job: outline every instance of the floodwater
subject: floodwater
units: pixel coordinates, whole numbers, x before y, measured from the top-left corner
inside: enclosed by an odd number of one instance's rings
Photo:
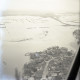
[[[77,41],[73,35],[73,32],[77,29],[79,29],[79,25],[78,27],[79,22],[77,22],[78,20],[78,17],[77,17],[72,14],[73,15],[65,16],[61,15],[59,19],[65,23],[70,24],[70,25],[65,26],[65,25],[57,20],[53,19],[55,18],[47,17],[33,16],[6,16],[0,17],[2,20],[0,23],[0,30],[2,30],[4,34],[2,41],[3,42],[2,46],[2,50],[0,62],[1,65],[0,66],[2,73],[1,71],[1,76],[0,80],[15,80],[15,68],[18,68],[18,71],[22,74],[23,65],[27,62],[29,61],[29,56],[25,56],[26,53],[34,52],[38,51],[42,51],[49,47],[56,46],[65,47],[69,49],[69,50],[73,50],[76,54],[77,52],[79,47],[77,43]],[[76,22],[74,24],[74,22],[75,20]],[[72,21],[73,21],[73,22],[69,22]],[[75,56],[76,58],[76,55]]]

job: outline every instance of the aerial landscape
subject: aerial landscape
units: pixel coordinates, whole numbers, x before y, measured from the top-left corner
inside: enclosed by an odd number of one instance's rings
[[[67,77],[69,71],[68,70],[67,68],[71,69],[70,68],[72,63],[77,53],[79,45],[80,45],[79,35],[80,33],[78,18],[78,14],[66,14],[63,15],[63,17],[62,14],[60,14],[58,20],[56,16],[51,17],[46,17],[46,18],[39,16],[4,16],[1,23],[0,24],[1,29],[3,29],[5,36],[3,39],[3,50],[4,54],[2,55],[3,69],[3,73],[9,75],[13,77],[13,74],[15,78],[15,73],[17,73],[16,76],[17,74],[16,78],[19,74],[19,78],[21,78],[24,80],[28,80],[24,78],[34,76],[34,80],[42,80],[42,78],[46,78],[46,76],[48,77],[55,78],[55,80],[64,80],[62,79]],[[64,15],[66,15],[69,17],[69,21],[68,21]],[[60,77],[60,79],[56,79],[56,75]],[[73,20],[72,18],[72,15],[73,15]],[[56,19],[54,18],[55,17],[56,17]],[[74,16],[75,15],[75,18]]]
[[[59,12],[52,11],[54,12],[38,11],[25,11],[27,10],[22,11],[18,10],[18,11],[14,9],[15,10],[8,10],[3,12],[2,16],[0,16],[0,80],[67,80],[67,78],[71,69],[77,54],[80,44],[80,26],[79,19],[80,21],[79,13],[75,11],[76,12],[71,11],[67,12],[58,11],[58,8],[57,11]],[[11,7],[14,8],[18,8],[16,7]],[[35,2],[37,0],[33,1]],[[21,8],[22,9],[25,7]],[[42,7],[38,8],[39,9]],[[54,7],[53,9],[55,9]],[[20,5],[19,6],[20,8]]]

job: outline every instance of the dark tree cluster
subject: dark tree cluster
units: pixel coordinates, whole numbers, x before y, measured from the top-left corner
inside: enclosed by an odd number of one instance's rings
[[[80,29],[78,29],[74,31],[73,34],[78,41],[77,42],[80,46]]]
[[[30,80],[28,79],[32,77],[33,79],[34,80],[63,80],[67,75],[71,65],[72,61],[74,57],[74,55],[73,51],[69,51],[67,48],[63,47],[60,47],[56,46],[54,47],[48,48],[45,50],[41,52],[30,53],[30,62],[25,64],[24,63],[23,74],[23,80]]]

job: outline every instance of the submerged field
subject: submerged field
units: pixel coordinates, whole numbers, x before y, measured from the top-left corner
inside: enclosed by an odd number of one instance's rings
[[[61,48],[62,47],[64,47],[69,50],[67,51],[72,51],[72,54],[76,55],[73,57],[77,57],[76,56],[79,46],[77,43],[77,40],[73,34],[73,33],[75,30],[79,30],[79,16],[78,14],[74,14],[70,13],[72,14],[59,14],[56,16],[51,16],[47,17],[41,16],[8,16],[0,17],[0,30],[3,31],[3,38],[0,38],[0,41],[1,39],[3,43],[2,48],[2,53],[1,57],[2,57],[1,63],[2,67],[2,71],[1,75],[5,78],[9,80],[15,80],[15,70],[18,69],[18,71],[20,74],[20,80],[22,79],[23,72],[24,66],[25,63],[29,63],[30,61],[30,54],[33,54],[37,52],[42,52],[44,55],[44,50],[48,49],[48,48],[57,46]],[[66,76],[67,76],[70,70],[67,70],[67,72]],[[73,62],[74,59],[73,58],[71,62]],[[72,65],[72,64],[68,67],[70,68]],[[57,54],[56,58],[59,56]],[[55,67],[55,64],[52,66]],[[57,59],[55,59],[56,62]],[[65,51],[64,54],[65,56]],[[56,75],[55,73],[54,75]],[[64,65],[64,62],[63,63]],[[27,77],[27,74],[26,75]]]

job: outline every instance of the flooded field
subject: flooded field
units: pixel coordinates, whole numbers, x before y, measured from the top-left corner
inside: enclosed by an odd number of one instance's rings
[[[1,73],[0,80],[18,80],[15,77],[15,72],[16,68],[18,73],[19,71],[20,76],[20,80],[24,80],[22,78],[24,66],[25,63],[29,63],[30,61],[30,54],[33,54],[37,52],[42,52],[44,55],[44,50],[49,49],[47,48],[58,46],[59,48],[64,47],[68,49],[68,51],[72,51],[76,58],[76,56],[79,46],[77,43],[77,39],[74,37],[73,33],[74,31],[79,29],[79,16],[78,14],[74,14],[70,13],[71,14],[60,14],[56,15],[59,17],[53,16],[46,17],[40,16],[6,16],[0,17],[0,32],[1,30],[3,34],[2,36],[4,37],[0,37],[1,42],[2,40],[2,45],[0,57],[0,69]],[[71,62],[75,61],[73,60],[73,58]],[[73,65],[71,64],[69,68]],[[67,70],[69,70],[68,72],[71,70],[69,69]],[[66,77],[68,75],[67,73]],[[55,56],[58,57],[60,56]],[[54,73],[53,75],[55,75]],[[41,80],[40,78],[39,80]],[[47,80],[46,78],[45,80]],[[62,78],[61,80],[63,80]]]

